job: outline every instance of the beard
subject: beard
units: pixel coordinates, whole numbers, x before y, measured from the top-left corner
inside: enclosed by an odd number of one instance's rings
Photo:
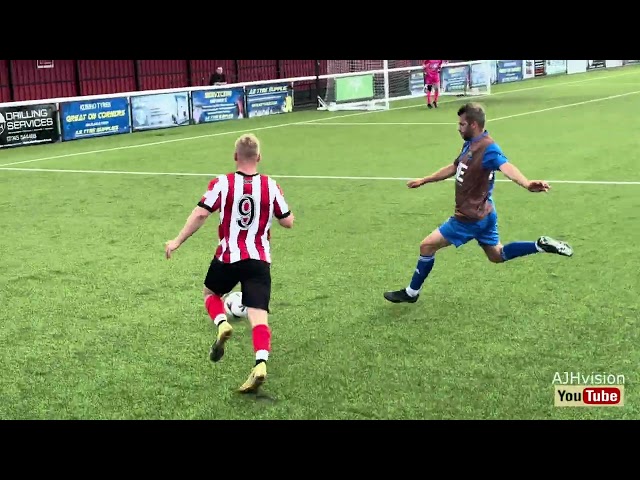
[[[463,140],[468,141],[472,140],[473,138],[472,132],[466,131],[465,132],[461,133]]]

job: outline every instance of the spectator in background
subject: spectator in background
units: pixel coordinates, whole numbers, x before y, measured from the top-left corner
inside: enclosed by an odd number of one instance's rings
[[[212,74],[210,78],[209,85],[223,85],[227,83],[225,74],[223,72],[223,68],[221,67],[217,67],[216,71]]]

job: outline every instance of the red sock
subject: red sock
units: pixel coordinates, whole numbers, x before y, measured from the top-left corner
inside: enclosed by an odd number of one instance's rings
[[[205,301],[205,307],[209,315],[216,326],[222,321],[226,320],[226,316],[222,299],[216,295],[209,295]]]
[[[437,102],[439,95],[439,91],[436,90],[434,93],[434,102]]]
[[[270,340],[271,336],[271,332],[269,326],[263,324],[259,324],[254,327],[252,331],[253,344],[256,357],[256,361],[262,360],[267,361],[271,347]]]
[[[431,91],[428,91],[427,94],[427,103],[431,103]]]

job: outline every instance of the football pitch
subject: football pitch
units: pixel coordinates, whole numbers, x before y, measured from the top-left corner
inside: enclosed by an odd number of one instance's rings
[[[493,86],[492,96],[476,98],[487,108],[488,130],[507,156],[530,179],[548,179],[553,189],[547,194],[531,194],[499,174],[494,192],[502,243],[549,236],[570,242],[576,254],[571,258],[539,253],[498,265],[489,263],[476,243],[440,251],[417,304],[388,304],[381,293],[408,285],[417,260],[419,242],[453,213],[454,185],[450,180],[410,191],[405,180],[428,175],[453,160],[460,148],[456,110],[467,98],[441,97],[438,109],[427,110],[423,99],[392,103],[390,111],[333,113],[312,111],[0,151],[0,225],[3,231],[0,264],[0,419],[640,419],[640,392],[636,389],[640,359],[640,262],[637,245],[640,234],[640,67],[624,68]],[[237,321],[223,361],[213,365],[207,355],[215,332],[202,303],[202,282],[217,243],[217,213],[167,261],[163,244],[177,234],[214,175],[233,170],[233,142],[242,133],[253,132],[263,141],[261,171],[277,179],[297,219],[293,231],[272,227],[272,348],[266,384],[259,396],[235,393],[255,363],[248,321]],[[624,407],[554,407],[555,372],[625,375]]]

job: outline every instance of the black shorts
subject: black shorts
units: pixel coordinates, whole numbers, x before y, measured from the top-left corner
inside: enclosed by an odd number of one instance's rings
[[[242,299],[243,306],[269,311],[271,288],[271,282],[270,263],[253,259],[243,260],[232,263],[225,263],[215,258],[211,262],[203,284],[217,295],[222,296],[233,290],[237,284],[241,283]]]

